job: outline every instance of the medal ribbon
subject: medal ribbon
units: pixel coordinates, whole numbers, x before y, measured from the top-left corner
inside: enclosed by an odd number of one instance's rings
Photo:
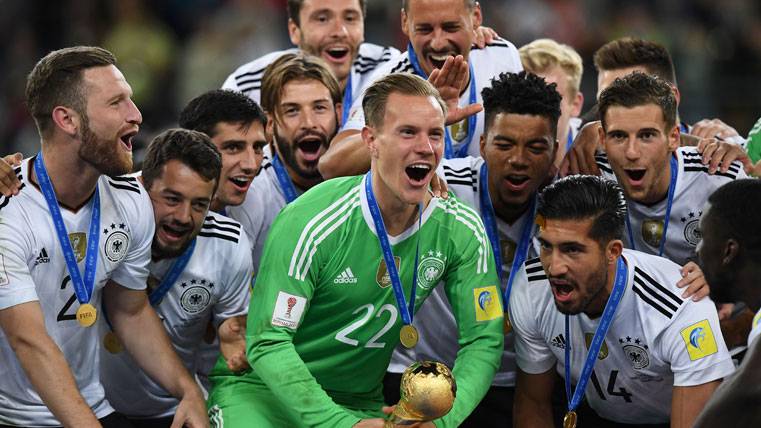
[[[569,128],[567,136],[566,149],[566,153],[568,153],[572,147],[573,145],[573,138],[572,133],[570,128]]]
[[[453,142],[448,127],[445,127],[445,158],[450,159],[454,157],[461,158],[467,156],[469,148],[475,134],[475,130],[477,121],[477,115],[473,114],[468,117],[468,135],[466,141],[455,153],[453,147]],[[417,75],[425,79],[429,78],[422,69],[417,56],[411,43],[408,43],[407,50],[411,66]],[[468,63],[470,76],[469,99],[469,104],[475,104],[477,101],[477,95],[474,70],[472,63]]]
[[[352,78],[352,72],[351,69],[347,78],[347,82],[346,86],[344,90],[342,106],[342,115],[341,126],[345,125],[348,119],[350,110],[352,106],[353,98],[352,89],[353,91]]]
[[[575,391],[571,394],[571,377],[570,368],[571,360],[570,355],[571,341],[569,325],[569,316],[565,315],[565,332],[566,336],[565,359],[565,387],[568,400],[568,412],[575,411],[582,399],[588,382],[592,372],[605,336],[611,324],[618,305],[624,293],[627,280],[627,266],[623,259],[623,256],[619,256],[613,290],[607,302],[600,321],[588,350],[587,357],[579,377]]]
[[[162,279],[158,287],[148,295],[150,303],[154,307],[158,305],[174,284],[184,270],[193,254],[196,243],[195,237],[190,243],[181,256],[176,259],[169,270]]]
[[[56,231],[58,239],[67,267],[76,296],[80,304],[88,303],[91,299],[97,267],[100,226],[100,207],[99,190],[96,183],[92,206],[92,211],[86,250],[84,280],[83,279],[76,260],[61,213],[55,193],[44,163],[42,152],[41,150],[35,159],[34,168],[40,188],[47,203]]]
[[[502,282],[502,259],[501,250],[495,214],[489,193],[488,186],[488,171],[486,163],[483,163],[480,170],[480,176],[479,180],[481,216],[492,248],[497,268],[497,272],[500,279],[500,285]],[[503,303],[504,311],[507,312],[508,304],[515,275],[514,274],[526,260],[532,235],[535,214],[536,198],[533,197],[528,209],[530,213],[524,221],[520,240],[515,253],[510,270],[506,287],[503,293]]]
[[[280,160],[275,150],[273,150],[273,157],[272,162],[276,175],[278,181],[286,200],[286,204],[293,202],[298,197],[294,186],[284,166]]]
[[[675,192],[678,170],[678,162],[675,156],[672,156],[670,160],[670,183],[668,191],[666,212],[665,214],[663,230],[660,243],[658,256],[663,256],[665,248],[666,239]],[[627,208],[626,225],[630,243],[632,249],[636,250],[636,245],[634,240],[634,236],[629,215],[629,211]]]
[[[414,307],[416,298],[417,276],[419,252],[420,231],[422,220],[422,213],[423,207],[422,203],[418,203],[418,212],[419,216],[418,227],[417,247],[416,251],[413,274],[413,280],[410,295],[409,303],[406,302],[403,288],[396,265],[380,210],[372,190],[372,170],[367,173],[365,180],[365,191],[369,208],[380,244],[387,270],[392,283],[392,287],[401,316],[404,325],[411,325],[414,314]]]

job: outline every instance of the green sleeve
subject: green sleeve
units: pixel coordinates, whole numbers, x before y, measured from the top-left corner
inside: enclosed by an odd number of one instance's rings
[[[297,211],[289,210],[278,217],[274,223],[265,246],[261,266],[252,294],[247,324],[247,356],[253,370],[267,386],[271,393],[290,410],[293,418],[311,427],[350,427],[360,420],[334,402],[317,382],[295,349],[293,339],[299,324],[309,309],[309,302],[314,293],[317,275],[314,268],[301,280],[289,275],[289,265],[301,231],[304,225],[299,223]]]
[[[757,163],[761,158],[761,117],[756,123],[748,134],[746,150],[750,158],[753,163]]]
[[[499,283],[493,257],[481,222],[477,216],[466,236],[453,235],[455,262],[450,266],[445,279],[447,296],[451,304],[458,327],[460,349],[457,354],[453,370],[457,387],[456,399],[452,410],[444,417],[436,421],[438,427],[456,427],[470,414],[486,394],[499,367],[504,346],[503,315]]]

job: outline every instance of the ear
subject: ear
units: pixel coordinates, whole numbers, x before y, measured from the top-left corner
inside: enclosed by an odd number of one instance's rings
[[[405,10],[402,7],[400,16],[401,22],[401,29],[404,35],[409,39],[410,39],[410,33],[408,27],[409,22],[408,21],[408,16]]]
[[[618,259],[622,254],[624,246],[622,241],[618,239],[614,239],[609,242],[606,247],[606,257],[609,264],[616,264]]]
[[[480,3],[476,2],[473,7],[473,9],[471,13],[471,20],[472,26],[474,30],[481,26],[483,19],[482,12],[480,7]]]
[[[597,129],[598,137],[598,141],[602,143],[602,146],[605,147],[606,140],[605,136],[606,132],[601,122],[601,127],[600,125]]]
[[[300,46],[302,40],[302,36],[301,31],[299,27],[293,19],[289,18],[288,23],[288,27],[289,37],[292,43],[297,46]]]
[[[71,137],[75,137],[80,127],[81,121],[80,115],[73,109],[61,106],[56,106],[51,114],[52,119],[56,126],[67,135]]]
[[[571,116],[574,117],[578,117],[581,113],[581,111],[583,107],[584,101],[584,97],[581,91],[577,91],[577,93],[571,105],[572,105],[572,109]]]
[[[480,154],[482,158],[486,158],[485,153],[486,140],[485,135],[483,132],[480,137],[480,142],[479,140],[480,148]]]
[[[275,129],[275,119],[274,114],[268,112],[266,113],[267,121],[265,127],[265,137],[268,141],[272,140],[275,134],[274,127]]]
[[[337,125],[337,132],[341,130],[342,125],[341,120],[343,116],[343,107],[344,109],[343,103],[336,103],[335,106],[336,118],[337,122],[336,127]]]
[[[675,85],[674,85],[672,86],[675,97],[677,107],[677,109],[680,104],[681,95],[679,90],[677,86]]]
[[[375,129],[368,126],[364,126],[361,132],[361,138],[368,148],[371,154],[371,158],[377,157],[377,151],[378,149],[377,144],[377,140],[375,134]]]
[[[679,125],[675,124],[671,130],[669,131],[667,136],[669,152],[674,152],[680,145],[680,134]]]
[[[739,256],[740,246],[739,242],[734,239],[728,239],[725,244],[722,256],[721,262],[722,266],[730,266],[733,261]]]

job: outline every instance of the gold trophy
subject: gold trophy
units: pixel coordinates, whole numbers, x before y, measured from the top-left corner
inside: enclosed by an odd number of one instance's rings
[[[397,425],[411,425],[415,423],[432,421],[445,415],[451,410],[456,394],[456,385],[454,377],[448,367],[442,363],[430,361],[415,362],[406,369],[402,376],[400,390],[401,399],[397,404],[393,412],[385,423],[385,427],[393,427]]]

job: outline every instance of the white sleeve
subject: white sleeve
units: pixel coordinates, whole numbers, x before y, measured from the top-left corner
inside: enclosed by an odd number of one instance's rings
[[[253,271],[251,259],[250,245],[247,237],[245,233],[241,233],[237,247],[234,252],[235,260],[227,274],[226,282],[224,285],[224,291],[214,306],[213,311],[213,318],[216,328],[223,321],[234,316],[245,315],[248,310]]]
[[[348,130],[354,130],[361,131],[365,124],[365,116],[362,107],[363,94],[355,100],[351,107],[348,118],[346,122],[341,129],[341,131]]]
[[[509,317],[513,330],[517,365],[523,371],[530,374],[538,374],[546,372],[556,365],[557,360],[550,348],[542,336],[540,326],[537,318],[538,312],[536,302],[532,302],[529,287],[533,287],[528,282],[524,264],[515,278],[508,307]]]
[[[28,255],[32,253],[31,244],[26,235],[18,227],[18,219],[9,219],[7,213],[0,213],[0,310],[27,302],[39,300],[34,283],[26,261]],[[11,209],[7,206],[6,210]]]
[[[149,271],[148,267],[151,257],[151,246],[155,229],[153,207],[145,189],[141,187],[140,197],[133,206],[127,208],[135,211],[126,220],[130,222],[131,236],[128,253],[122,263],[113,271],[110,279],[122,286],[130,289],[141,290],[146,288]]]
[[[754,317],[752,321],[752,325],[751,330],[748,337],[747,344],[749,348],[753,340],[757,338],[761,333],[761,310],[759,310]]]
[[[671,369],[674,374],[674,386],[693,386],[724,378],[733,372],[735,368],[723,339],[717,314],[714,303],[710,299],[706,298],[698,302],[686,301],[680,311],[675,314],[675,318],[663,332],[657,342],[659,350],[665,361],[670,363]]]
[[[221,89],[226,89],[230,90],[239,91],[239,86],[238,88],[237,82],[235,78],[235,72],[232,72],[226,79],[223,84]]]

